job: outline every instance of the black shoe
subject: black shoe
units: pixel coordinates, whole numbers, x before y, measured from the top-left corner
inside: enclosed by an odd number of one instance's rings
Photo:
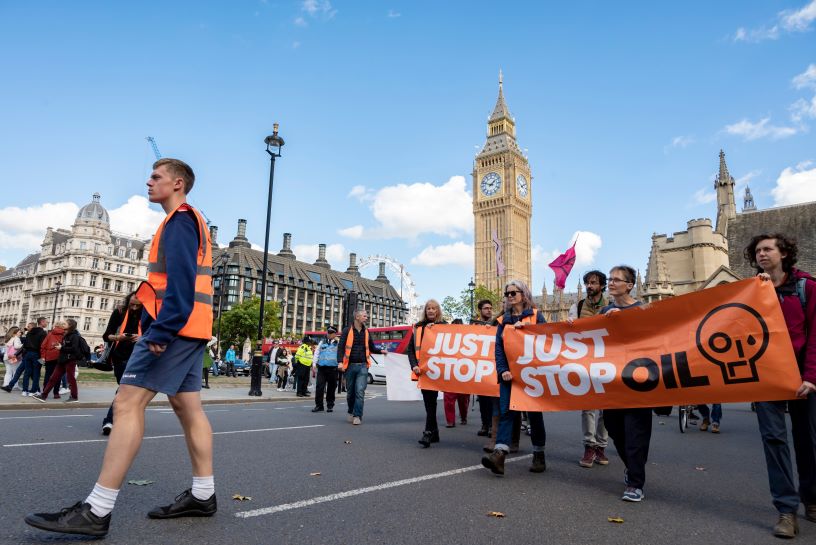
[[[206,517],[213,516],[217,510],[216,497],[214,493],[208,500],[199,500],[193,496],[190,488],[177,496],[173,504],[156,508],[148,513],[148,518],[159,519],[165,519],[183,517]]]
[[[322,412],[324,411],[323,407],[315,407],[310,411],[314,413],[318,412]]]
[[[477,433],[477,437],[478,436],[484,437],[489,436],[490,432],[489,428],[483,425]]]
[[[112,430],[112,423],[108,422],[107,422],[103,424],[102,431],[102,435],[107,436],[109,436]]]
[[[105,536],[108,532],[111,515],[99,517],[92,513],[90,503],[79,502],[74,505],[55,513],[40,513],[28,514],[24,519],[27,524],[36,528],[47,531],[72,534],[79,534],[100,537]]]
[[[432,443],[436,443],[440,442],[440,439],[438,430],[430,432],[431,436],[430,442]]]
[[[331,413],[332,411],[333,413],[333,407],[328,407],[327,410],[327,412]]]
[[[532,463],[529,469],[531,473],[532,472],[537,473],[541,473],[546,470],[546,466],[545,453],[542,451],[534,451],[533,454],[533,458]]]
[[[424,448],[429,448],[432,442],[431,439],[433,434],[429,431],[424,431],[421,438],[418,442]]]
[[[0,387],[0,389],[8,393],[10,393],[12,392],[12,388],[8,386],[2,386],[4,387]]]
[[[203,385],[202,388],[207,389],[211,388],[210,387],[209,385]]]

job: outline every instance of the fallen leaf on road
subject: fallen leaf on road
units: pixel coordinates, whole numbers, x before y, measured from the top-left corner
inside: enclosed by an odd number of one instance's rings
[[[660,420],[662,421],[659,421],[659,425],[665,425],[664,421]]]
[[[504,518],[505,516],[505,514],[501,512],[493,511],[490,512],[486,514],[489,516],[491,516],[497,518]]]
[[[322,474],[319,472],[312,472],[311,471],[310,476],[319,476]]]
[[[694,468],[697,470],[700,471],[706,471],[706,468],[701,466],[698,466]]]
[[[346,440],[345,439],[344,444],[350,444],[353,443],[349,440]]]
[[[154,483],[156,481],[150,480],[130,480],[129,479],[128,484],[140,486],[144,486],[149,485]]]
[[[623,519],[619,517],[608,517],[608,522],[620,524],[624,522],[624,519]]]
[[[252,499],[251,497],[238,494],[234,494],[231,498],[237,501],[251,501]]]

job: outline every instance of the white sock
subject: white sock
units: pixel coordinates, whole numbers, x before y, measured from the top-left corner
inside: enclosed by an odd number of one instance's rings
[[[90,504],[92,513],[99,517],[105,517],[112,511],[119,492],[119,490],[106,488],[96,483],[90,495],[86,498],[85,502]]]
[[[193,476],[192,495],[197,499],[201,501],[209,499],[214,493],[214,475],[203,477]]]

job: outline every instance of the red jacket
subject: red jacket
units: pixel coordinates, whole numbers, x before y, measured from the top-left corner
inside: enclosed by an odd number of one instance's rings
[[[786,323],[803,380],[816,384],[816,333],[814,329],[816,325],[816,280],[806,272],[793,268],[785,283],[775,289],[780,299],[780,304]],[[804,310],[796,290],[796,283],[801,278],[807,278],[805,286],[806,304]]]
[[[56,325],[46,336],[41,346],[41,356],[46,362],[59,360],[60,349],[53,347],[57,344],[61,344],[65,333],[64,329]]]

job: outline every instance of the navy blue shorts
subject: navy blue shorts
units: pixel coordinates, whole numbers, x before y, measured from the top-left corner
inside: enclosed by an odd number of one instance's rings
[[[155,355],[149,350],[147,342],[143,339],[139,340],[134,347],[132,354],[128,361],[120,383],[144,388],[171,396],[183,392],[197,392],[201,390],[202,370],[206,340],[179,338],[177,337],[167,345],[166,350],[160,355]]]

